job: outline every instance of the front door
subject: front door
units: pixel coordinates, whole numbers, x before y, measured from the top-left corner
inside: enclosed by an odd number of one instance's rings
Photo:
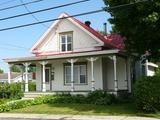
[[[51,74],[50,67],[46,67],[45,70],[45,80],[46,86],[46,90],[49,91],[51,90]]]

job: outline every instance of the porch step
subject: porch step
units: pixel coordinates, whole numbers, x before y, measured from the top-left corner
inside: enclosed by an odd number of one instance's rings
[[[29,93],[24,93],[24,97],[21,99],[33,99],[40,96],[49,95],[54,95],[56,93],[52,92],[27,92]]]

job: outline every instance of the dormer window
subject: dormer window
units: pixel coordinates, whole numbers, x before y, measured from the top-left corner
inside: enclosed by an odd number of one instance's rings
[[[60,36],[60,51],[63,52],[68,52],[72,51],[72,44],[73,34],[69,32],[70,33],[61,33]]]

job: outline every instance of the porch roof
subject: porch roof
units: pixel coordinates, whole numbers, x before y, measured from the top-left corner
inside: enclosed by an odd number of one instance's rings
[[[51,55],[43,56],[32,56],[28,57],[14,58],[3,59],[5,62],[10,63],[15,63],[30,62],[48,60],[63,59],[71,58],[86,57],[95,56],[99,56],[113,54],[119,53],[120,50],[116,49],[112,50],[104,50],[100,51],[84,52],[79,53],[77,52],[67,53],[63,53]]]

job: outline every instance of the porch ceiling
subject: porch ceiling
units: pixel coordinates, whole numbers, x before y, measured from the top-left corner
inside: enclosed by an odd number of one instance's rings
[[[90,52],[76,53],[62,54],[43,56],[36,56],[26,57],[16,58],[12,58],[4,59],[5,62],[12,64],[12,63],[16,64],[24,62],[34,62],[39,61],[50,60],[63,59],[74,58],[83,57],[98,56],[113,54],[119,53],[119,50],[117,49],[113,49],[115,50],[111,50],[95,51]]]

